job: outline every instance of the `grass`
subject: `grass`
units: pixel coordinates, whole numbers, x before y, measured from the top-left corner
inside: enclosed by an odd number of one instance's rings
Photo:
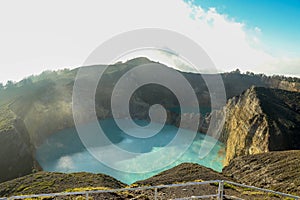
[[[65,196],[64,199],[71,200],[86,200],[86,197],[84,196],[75,196],[73,197],[69,196]],[[48,196],[50,197],[45,197],[29,198],[25,198],[25,200],[53,200],[53,197],[52,197]],[[87,198],[90,200],[94,200],[94,198],[92,197]]]
[[[67,192],[75,192],[90,191],[105,190],[111,190],[111,188],[105,187],[83,187],[79,188],[71,188],[64,191]]]
[[[40,197],[36,198],[25,198],[25,200],[49,200],[54,198],[51,197]]]
[[[225,182],[224,184],[224,188],[227,189],[239,190],[238,189],[236,186],[229,184]]]
[[[242,194],[245,195],[265,195],[266,193],[265,192],[257,191],[243,191]]]
[[[66,190],[65,192],[77,192],[90,191],[105,190],[112,190],[112,188],[104,187],[84,187],[80,188],[71,188]],[[115,192],[115,194],[117,194],[121,196],[134,197],[134,195],[130,192],[132,191],[130,191],[124,190],[126,191]],[[128,188],[130,188],[129,186]],[[85,200],[85,197],[84,198]]]

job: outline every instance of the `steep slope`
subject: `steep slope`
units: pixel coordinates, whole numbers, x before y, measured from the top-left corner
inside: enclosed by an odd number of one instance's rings
[[[223,169],[223,174],[237,180],[242,183],[259,187],[266,188],[287,193],[300,195],[300,152],[299,150],[293,151],[271,152],[254,155],[241,156],[232,160],[229,165]]]
[[[228,165],[233,158],[244,155],[248,155],[279,150],[283,150],[300,149],[300,93],[284,91],[283,90],[252,87],[238,97],[235,97],[229,100],[226,107],[224,108],[226,112],[226,122],[220,140],[226,144],[226,159],[224,164]]]

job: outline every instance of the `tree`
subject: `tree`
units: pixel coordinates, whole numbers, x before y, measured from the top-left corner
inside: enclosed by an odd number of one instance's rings
[[[3,83],[0,83],[0,90],[3,90],[4,88],[4,87]]]
[[[14,87],[14,85],[13,81],[9,80],[9,82],[8,80],[5,86],[6,89]]]
[[[236,74],[241,74],[241,71],[237,68],[235,71]]]
[[[247,71],[246,74],[246,75],[250,76],[254,76],[256,75],[252,72]]]
[[[18,87],[19,87],[32,84],[33,82],[31,77],[27,77],[29,78],[26,78],[22,80],[18,83]]]
[[[237,74],[241,74],[241,71],[238,69],[235,70],[230,73]]]

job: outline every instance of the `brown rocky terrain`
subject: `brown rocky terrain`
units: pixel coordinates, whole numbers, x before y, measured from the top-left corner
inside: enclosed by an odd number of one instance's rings
[[[224,169],[222,173],[219,173],[212,170],[196,164],[184,163],[150,178],[145,180],[136,182],[137,185],[157,185],[189,182],[194,181],[225,180],[269,189],[295,195],[300,195],[300,166],[299,162],[300,156],[300,151],[286,151],[284,152],[272,152],[261,154],[240,157],[233,160],[229,166]],[[217,186],[214,184],[208,184],[210,185],[181,187],[170,189],[162,189],[160,194],[162,199],[173,198],[181,198],[189,196],[205,195],[210,194],[215,194],[217,190]],[[237,197],[244,199],[282,199],[282,197],[246,188],[239,187],[225,183],[225,194],[230,196]]]
[[[297,152],[280,152],[279,159],[277,153],[271,153],[240,157],[234,160],[231,165],[224,169],[223,173],[219,173],[199,165],[190,163],[184,163],[148,179],[140,181],[128,186],[120,182],[109,176],[100,174],[80,173],[66,174],[58,173],[40,172],[9,181],[0,184],[0,196],[26,195],[33,194],[63,192],[79,192],[93,190],[107,190],[126,187],[133,188],[154,185],[177,184],[192,182],[199,182],[211,180],[220,180],[239,181],[244,183],[290,193],[295,195],[299,194],[299,169],[294,168],[294,171],[290,172],[284,171],[290,169],[287,165],[282,169],[284,162],[289,162],[294,166],[299,160],[299,151]],[[218,184],[216,183],[202,185],[180,186],[169,188],[164,188],[158,189],[157,199],[170,199],[181,198],[204,195],[216,194],[218,190]],[[224,186],[224,194],[233,197],[225,199],[234,199],[238,198],[247,199],[283,199],[279,196],[257,191],[225,183]],[[115,192],[111,192],[100,194],[91,194],[89,199],[143,199],[145,200],[154,199],[154,189],[142,190]],[[84,195],[76,195],[72,196],[57,197],[53,198],[49,197],[46,199],[77,199],[84,198]],[[262,176],[269,182],[263,182],[258,176]],[[273,170],[278,174],[274,177]],[[286,160],[282,156],[288,157]],[[282,158],[282,163],[278,160]]]
[[[300,151],[280,151],[278,152],[272,152],[238,157],[232,160],[228,166],[223,169],[223,174],[232,178],[244,184],[251,185],[259,187],[266,188],[287,193],[300,195]]]
[[[202,166],[197,164],[187,163],[183,163],[169,170],[167,170],[156,175],[148,179],[141,181],[136,182],[136,184],[141,185],[161,185],[172,184],[178,182],[190,182],[198,180],[208,181],[211,180],[228,180],[229,178],[211,169]]]

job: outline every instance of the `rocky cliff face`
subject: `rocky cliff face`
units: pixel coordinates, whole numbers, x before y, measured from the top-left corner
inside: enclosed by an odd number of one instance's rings
[[[300,111],[299,107],[300,98],[300,94],[296,92],[290,92],[282,90],[252,87],[238,97],[235,97],[229,100],[225,109],[226,113],[226,122],[220,140],[226,144],[226,159],[224,164],[228,165],[231,160],[242,155],[249,155],[279,150],[300,149]]]

